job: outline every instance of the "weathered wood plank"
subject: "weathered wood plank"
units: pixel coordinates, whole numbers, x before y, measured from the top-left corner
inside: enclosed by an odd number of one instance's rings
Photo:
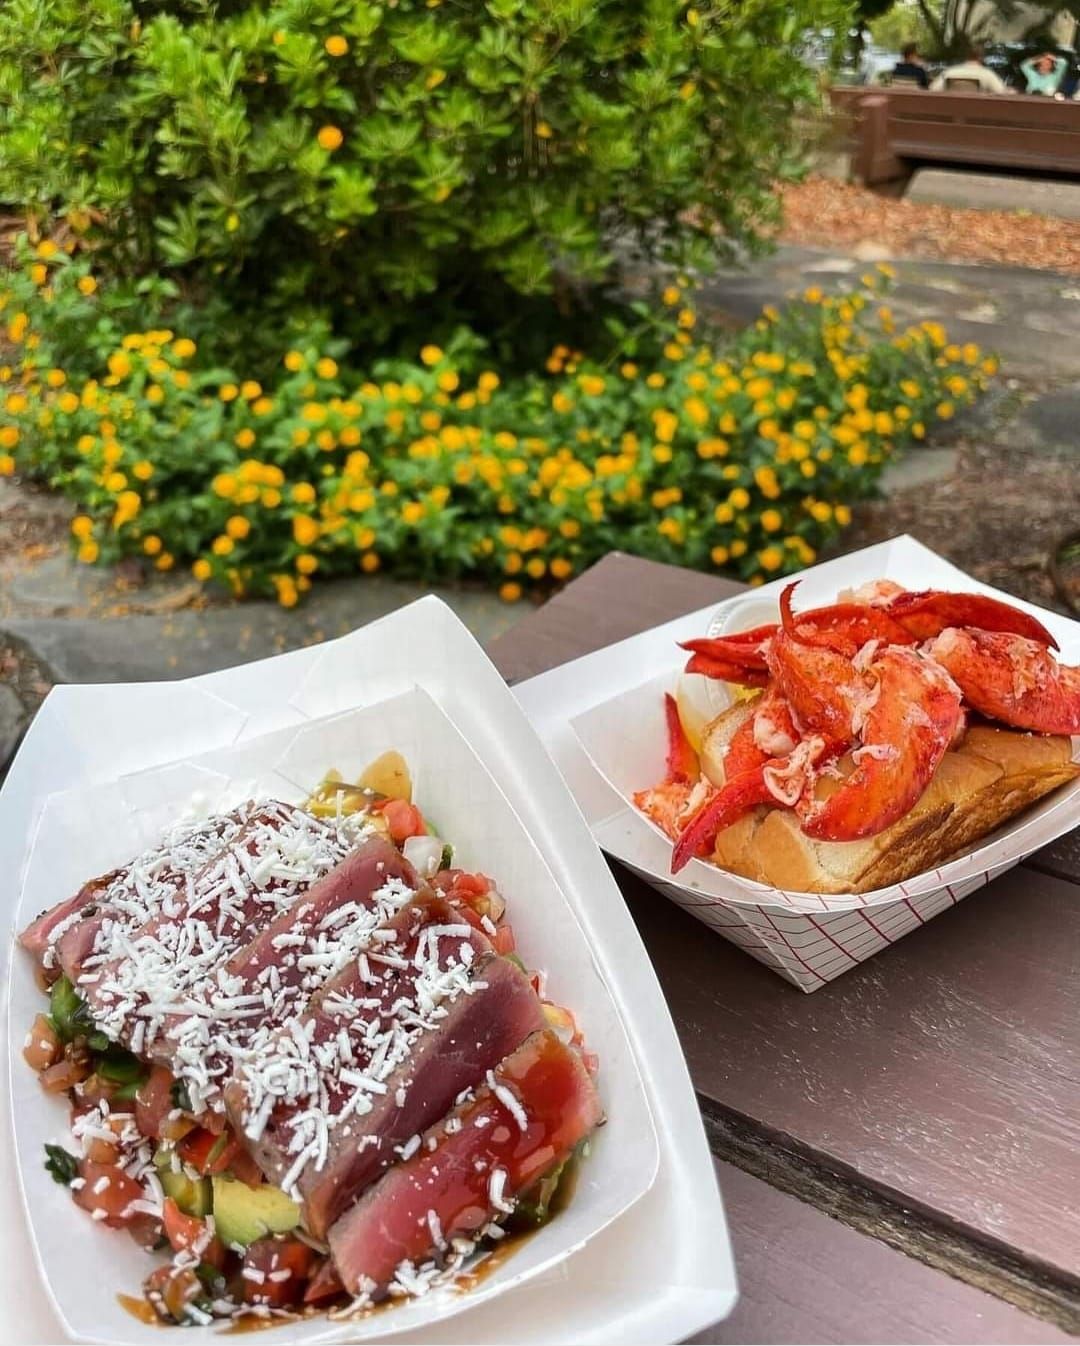
[[[722,1161],[716,1163],[731,1227],[740,1284],[740,1300],[730,1318],[691,1339],[694,1343],[770,1343],[907,1343],[1057,1343],[1075,1340],[1050,1324],[902,1254]]]

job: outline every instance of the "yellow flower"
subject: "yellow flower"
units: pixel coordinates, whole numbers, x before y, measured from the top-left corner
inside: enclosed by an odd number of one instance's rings
[[[291,497],[294,502],[300,504],[309,504],[314,502],[316,498],[316,492],[314,487],[308,482],[298,482],[291,489]]]
[[[301,414],[305,420],[314,424],[320,424],[325,420],[327,415],[326,408],[319,403],[313,402],[306,402],[302,408]]]
[[[939,418],[945,420],[951,419],[955,413],[955,409],[952,403],[948,401],[941,401],[936,408],[936,413]]]
[[[994,376],[997,372],[999,367],[999,363],[996,357],[991,356],[983,360],[981,368],[983,373],[989,376]]]
[[[83,275],[77,282],[77,288],[84,296],[88,296],[94,293],[97,288],[97,281],[92,275]]]
[[[48,279],[48,269],[43,263],[35,263],[30,268],[30,275],[32,280],[36,285],[41,286],[45,285]]]
[[[767,532],[776,532],[783,526],[783,518],[779,511],[772,509],[768,509],[762,513],[760,522],[763,529]]]
[[[331,152],[335,151],[342,145],[344,137],[340,129],[332,125],[326,125],[319,129],[317,136],[317,141],[320,147],[326,151]]]
[[[327,357],[323,357],[316,361],[315,369],[318,376],[323,379],[328,380],[334,379],[338,373],[338,364],[331,358]]]
[[[662,293],[662,302],[669,307],[674,307],[680,302],[682,295],[681,289],[673,285],[665,288]]]
[[[174,556],[168,552],[163,552],[157,558],[155,562],[155,568],[160,571],[167,571],[173,568],[175,561]]]
[[[680,310],[677,316],[677,321],[679,326],[684,329],[691,329],[695,326],[697,319],[695,312],[692,309],[687,308]]]
[[[200,558],[193,563],[192,570],[193,576],[201,582],[209,580],[212,574],[212,565],[206,558]]]
[[[123,379],[131,372],[131,361],[126,353],[120,351],[112,353],[108,358],[107,365],[111,376],[117,379]]]
[[[228,537],[238,541],[247,537],[251,530],[250,520],[241,515],[233,515],[226,521],[225,531]]]
[[[452,370],[443,370],[437,377],[437,385],[443,392],[450,393],[454,392],[458,387],[460,382],[458,374]]]
[[[572,410],[574,405],[573,400],[560,390],[555,393],[552,398],[552,408],[557,412],[561,414],[565,414]]]
[[[224,499],[229,499],[235,495],[237,488],[237,480],[232,474],[222,473],[214,477],[211,484],[211,488],[215,494]]]
[[[842,504],[838,504],[835,508],[834,512],[837,523],[844,527],[851,522],[851,509],[846,505]]]
[[[978,363],[981,354],[980,349],[977,344],[969,342],[964,345],[961,352],[963,360],[966,364],[973,366]]]
[[[317,521],[307,515],[296,515],[292,521],[292,528],[294,539],[300,547],[308,547],[318,539],[321,530]]]
[[[532,557],[526,564],[525,569],[527,574],[534,579],[539,579],[543,577],[546,572],[547,568],[545,561],[538,557]]]
[[[91,564],[96,561],[99,555],[99,545],[94,539],[88,539],[83,541],[77,551],[77,557],[80,562]]]
[[[550,139],[553,135],[553,130],[549,123],[543,120],[536,122],[535,133],[538,138],[545,139]]]
[[[260,397],[263,391],[260,383],[255,380],[245,380],[240,387],[240,394],[246,400],[250,401]]]
[[[309,553],[302,553],[296,557],[295,563],[297,571],[302,575],[309,575],[315,572],[319,566],[318,558]]]
[[[606,385],[605,380],[601,377],[594,375],[581,375],[578,379],[578,384],[582,391],[588,396],[599,396],[605,391]]]
[[[683,358],[684,352],[681,345],[669,342],[663,348],[663,354],[668,360],[677,361]]]
[[[679,93],[679,97],[684,101],[690,100],[697,88],[695,81],[686,81],[680,86]]]
[[[716,506],[714,510],[714,518],[717,523],[722,524],[727,524],[732,522],[734,518],[734,509],[730,503],[723,503]]]
[[[63,386],[67,382],[67,377],[64,371],[58,368],[52,368],[46,374],[45,381],[48,386],[55,389]]]
[[[859,442],[850,447],[847,452],[847,457],[850,464],[857,467],[864,465],[868,460],[868,452],[866,446]]]
[[[73,414],[80,408],[80,400],[77,394],[71,391],[67,391],[58,400],[57,405],[60,411],[66,414]]]
[[[746,509],[750,503],[750,497],[748,492],[742,487],[736,487],[730,493],[728,497],[728,502],[734,509]]]
[[[219,388],[219,395],[220,400],[226,403],[236,399],[240,391],[236,384],[226,383]]]
[[[381,563],[378,554],[372,551],[368,551],[361,557],[361,568],[366,573],[371,573],[378,570]]]
[[[497,389],[500,385],[500,380],[498,375],[492,371],[484,371],[479,376],[477,382],[477,387],[482,391],[489,393]]]
[[[502,601],[509,603],[517,602],[522,596],[522,588],[520,584],[511,580],[502,584],[499,590],[499,596]]]
[[[107,490],[114,493],[118,493],[124,490],[127,485],[127,478],[124,473],[116,471],[109,474],[105,479],[104,484]]]
[[[892,434],[894,430],[894,420],[890,413],[886,411],[878,411],[874,417],[874,428],[877,434],[884,436]]]
[[[916,422],[912,427],[912,431],[913,437],[920,440],[924,438],[926,433],[924,424],[920,422]]]
[[[665,464],[671,462],[673,457],[673,452],[670,446],[662,443],[654,446],[651,453],[653,460],[658,463]]]
[[[340,57],[345,55],[348,51],[348,41],[344,36],[338,35],[333,35],[326,38],[324,46],[328,54],[334,57]]]
[[[813,304],[820,304],[824,296],[822,290],[816,286],[811,286],[804,291],[803,297],[806,302]]]
[[[271,509],[277,508],[281,504],[282,498],[281,492],[275,488],[270,488],[262,491],[258,498],[259,498],[264,508]]]
[[[271,398],[264,396],[254,400],[251,407],[253,413],[260,416],[268,414],[273,410],[274,404]]]
[[[653,389],[658,389],[664,387],[666,380],[664,375],[658,372],[655,372],[648,375],[645,381],[647,386]]]
[[[744,555],[748,549],[747,543],[742,538],[737,538],[731,542],[729,548],[732,558],[738,558]]]
[[[726,456],[729,451],[729,443],[723,438],[707,438],[700,441],[697,447],[698,455],[703,459],[708,460],[713,458]]]
[[[12,449],[18,444],[20,436],[20,432],[18,428],[14,426],[6,426],[0,429],[0,447],[7,449]]]
[[[423,521],[425,514],[424,506],[420,502],[414,501],[409,501],[404,504],[401,511],[402,521],[408,525],[415,525]]]
[[[234,549],[234,542],[228,535],[221,535],[216,537],[211,545],[211,549],[214,554],[218,556],[228,556]]]
[[[237,433],[234,437],[234,442],[239,448],[244,449],[250,448],[255,442],[255,432],[249,428],[244,428]]]
[[[772,572],[779,569],[783,562],[783,553],[774,545],[757,552],[758,560],[764,570]]]
[[[420,352],[421,361],[428,367],[433,367],[444,359],[444,353],[437,345],[429,344],[423,347]]]
[[[712,562],[718,566],[723,566],[729,559],[729,553],[728,548],[719,545],[712,548],[710,555]]]
[[[75,538],[81,541],[88,539],[92,535],[94,526],[93,521],[88,515],[77,515],[72,521],[70,527],[70,531]]]
[[[162,552],[163,546],[162,540],[158,535],[151,534],[144,538],[142,545],[143,552],[150,556],[155,556]]]

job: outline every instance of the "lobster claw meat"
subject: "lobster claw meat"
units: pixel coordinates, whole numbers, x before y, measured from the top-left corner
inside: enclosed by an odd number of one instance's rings
[[[917,640],[931,639],[951,627],[977,628],[984,631],[1015,634],[1053,649],[1058,649],[1058,643],[1046,627],[1035,618],[1009,604],[988,596],[928,590],[919,592],[904,591],[890,599],[883,610]]]
[[[765,686],[768,680],[767,653],[771,639],[777,628],[774,623],[724,637],[694,639],[681,643],[681,647],[692,655],[684,671],[748,686]]]
[[[667,778],[668,782],[691,783],[697,780],[700,773],[698,757],[688,739],[682,724],[675,698],[668,692],[665,696],[665,714],[668,740],[667,763]]]
[[[881,652],[868,669],[875,682],[874,702],[866,712],[860,736],[863,744],[854,751],[855,770],[829,798],[821,802],[805,794],[796,806],[804,833],[812,837],[830,841],[849,841],[877,834],[905,815],[922,795],[957,732],[962,715],[960,690],[945,672],[909,649],[890,647]]]
[[[678,873],[693,857],[707,854],[712,848],[719,832],[732,824],[756,806],[774,800],[764,779],[765,766],[761,765],[732,779],[702,805],[678,835],[672,852],[671,873]]]
[[[1080,669],[1059,664],[1041,642],[1010,634],[977,629],[948,628],[939,634],[926,649],[930,658],[948,671],[961,690],[967,703],[981,714],[1019,729],[1050,734],[1080,734]]]

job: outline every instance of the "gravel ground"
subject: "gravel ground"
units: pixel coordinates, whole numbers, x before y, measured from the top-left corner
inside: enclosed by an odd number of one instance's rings
[[[813,175],[801,184],[780,188],[786,219],[779,236],[786,242],[839,249],[875,243],[890,255],[1030,267],[1080,275],[1080,222],[1019,212],[973,210],[887,197],[849,183]]]

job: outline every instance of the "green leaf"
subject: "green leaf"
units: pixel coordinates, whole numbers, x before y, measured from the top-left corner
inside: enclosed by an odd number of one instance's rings
[[[46,1156],[44,1167],[58,1184],[68,1186],[79,1173],[80,1165],[78,1158],[59,1145],[50,1144],[46,1143],[44,1147]]]

